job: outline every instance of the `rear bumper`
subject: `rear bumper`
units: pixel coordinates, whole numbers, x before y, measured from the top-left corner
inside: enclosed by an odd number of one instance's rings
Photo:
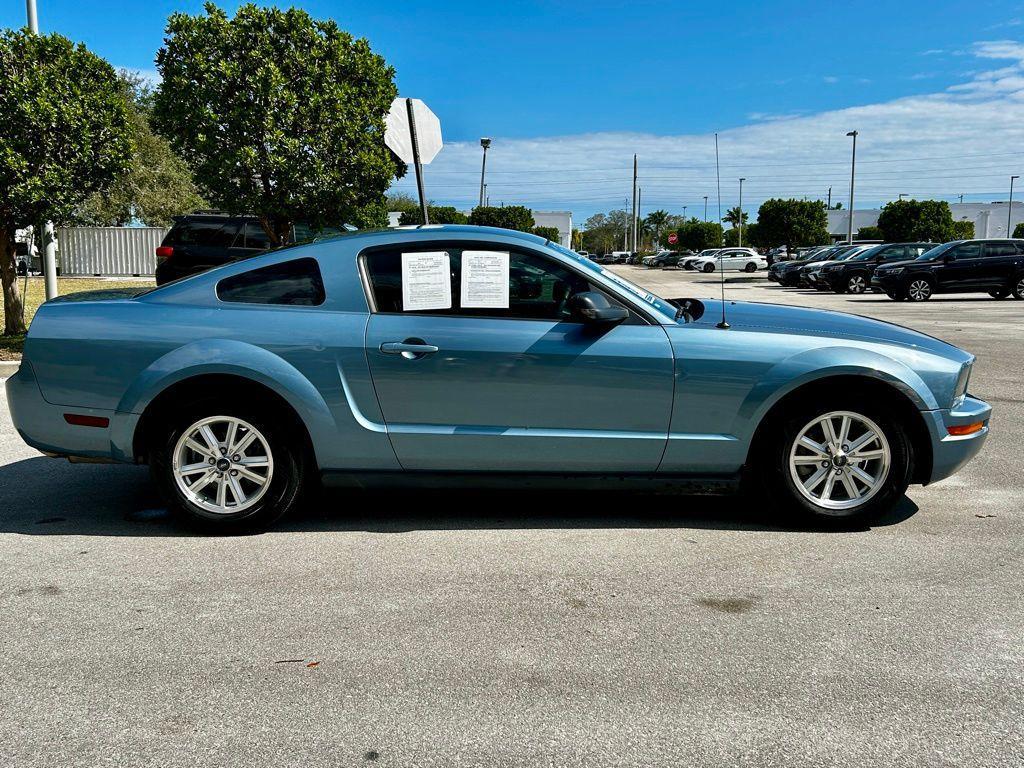
[[[957,408],[926,411],[922,412],[932,440],[932,470],[927,483],[937,482],[953,475],[980,451],[988,435],[991,406],[983,401],[967,396]],[[963,426],[979,423],[985,424],[981,430],[968,435],[956,436],[949,434],[948,427]]]
[[[24,359],[18,371],[6,380],[6,393],[12,421],[19,435],[30,446],[47,454],[129,462],[134,461],[132,442],[138,418],[136,414],[123,413],[102,409],[55,405],[49,403],[43,398],[30,363]],[[69,424],[65,419],[66,413],[107,419],[107,426],[84,426]]]

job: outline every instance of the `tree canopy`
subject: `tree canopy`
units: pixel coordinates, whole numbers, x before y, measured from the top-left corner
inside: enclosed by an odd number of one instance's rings
[[[683,250],[689,250],[697,252],[710,248],[716,248],[721,247],[723,240],[723,229],[720,223],[700,221],[694,217],[676,228],[677,239],[676,248]]]
[[[828,241],[827,215],[823,204],[819,201],[809,201],[773,198],[762,203],[758,211],[757,232],[758,244],[768,246],[786,245],[793,248],[817,245]],[[751,238],[750,243],[756,242]]]
[[[466,215],[457,210],[454,206],[438,206],[427,203],[428,215],[431,224],[466,224],[468,220]],[[412,210],[402,210],[399,221],[400,225],[416,225],[423,224],[422,210],[417,202]]]
[[[498,227],[525,232],[532,232],[535,226],[532,211],[524,206],[505,206],[499,207],[479,206],[473,209],[469,217],[469,223],[474,225]]]
[[[1013,231],[1013,238],[1024,238],[1024,222],[1017,224]],[[972,226],[972,238],[973,236],[973,224]]]
[[[231,213],[251,213],[258,216],[274,243],[284,242],[293,223],[302,220],[317,228],[348,223],[366,227],[386,224],[384,193],[392,179],[405,168],[384,145],[385,117],[397,93],[393,69],[362,39],[355,39],[332,21],[317,21],[300,9],[261,8],[249,3],[240,7],[233,18],[209,2],[203,15],[172,14],[168,21],[164,46],[157,54],[157,66],[163,79],[154,99],[154,123],[194,171],[197,182],[209,192],[212,203]]]
[[[4,293],[5,334],[24,333],[22,302],[15,278],[13,243],[16,229],[48,220],[59,222],[71,220],[76,209],[87,196],[108,186],[129,168],[132,146],[128,106],[115,71],[107,62],[59,34],[39,36],[25,30],[0,32],[0,236],[0,276]]]
[[[945,242],[954,238],[955,230],[951,211],[947,202],[932,200],[900,200],[887,203],[881,210],[878,222],[878,226],[887,242],[911,242],[915,241],[934,242]]]

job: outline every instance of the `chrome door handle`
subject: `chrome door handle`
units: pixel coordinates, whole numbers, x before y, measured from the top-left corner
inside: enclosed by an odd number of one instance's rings
[[[379,348],[381,353],[388,354],[399,354],[406,359],[417,359],[429,354],[437,353],[439,349],[437,346],[424,343],[421,339],[408,339],[402,342],[387,342],[381,343]]]

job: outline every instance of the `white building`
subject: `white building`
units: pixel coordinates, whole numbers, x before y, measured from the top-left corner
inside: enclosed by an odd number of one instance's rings
[[[1024,202],[1013,201],[1009,232],[1007,230],[1008,203],[1004,200],[988,203],[951,203],[950,207],[954,221],[971,221],[975,228],[975,238],[998,238],[1010,236],[1016,226],[1024,221]],[[827,210],[829,232],[833,239],[842,239],[846,237],[850,213],[846,210]],[[855,239],[860,228],[870,226],[877,226],[880,209],[859,209],[854,211],[853,232]]]

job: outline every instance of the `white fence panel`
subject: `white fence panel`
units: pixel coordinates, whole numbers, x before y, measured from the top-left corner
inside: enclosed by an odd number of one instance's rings
[[[168,229],[156,227],[132,228],[128,227],[69,227],[57,229],[58,254],[61,275],[153,275],[156,267],[156,251]]]

